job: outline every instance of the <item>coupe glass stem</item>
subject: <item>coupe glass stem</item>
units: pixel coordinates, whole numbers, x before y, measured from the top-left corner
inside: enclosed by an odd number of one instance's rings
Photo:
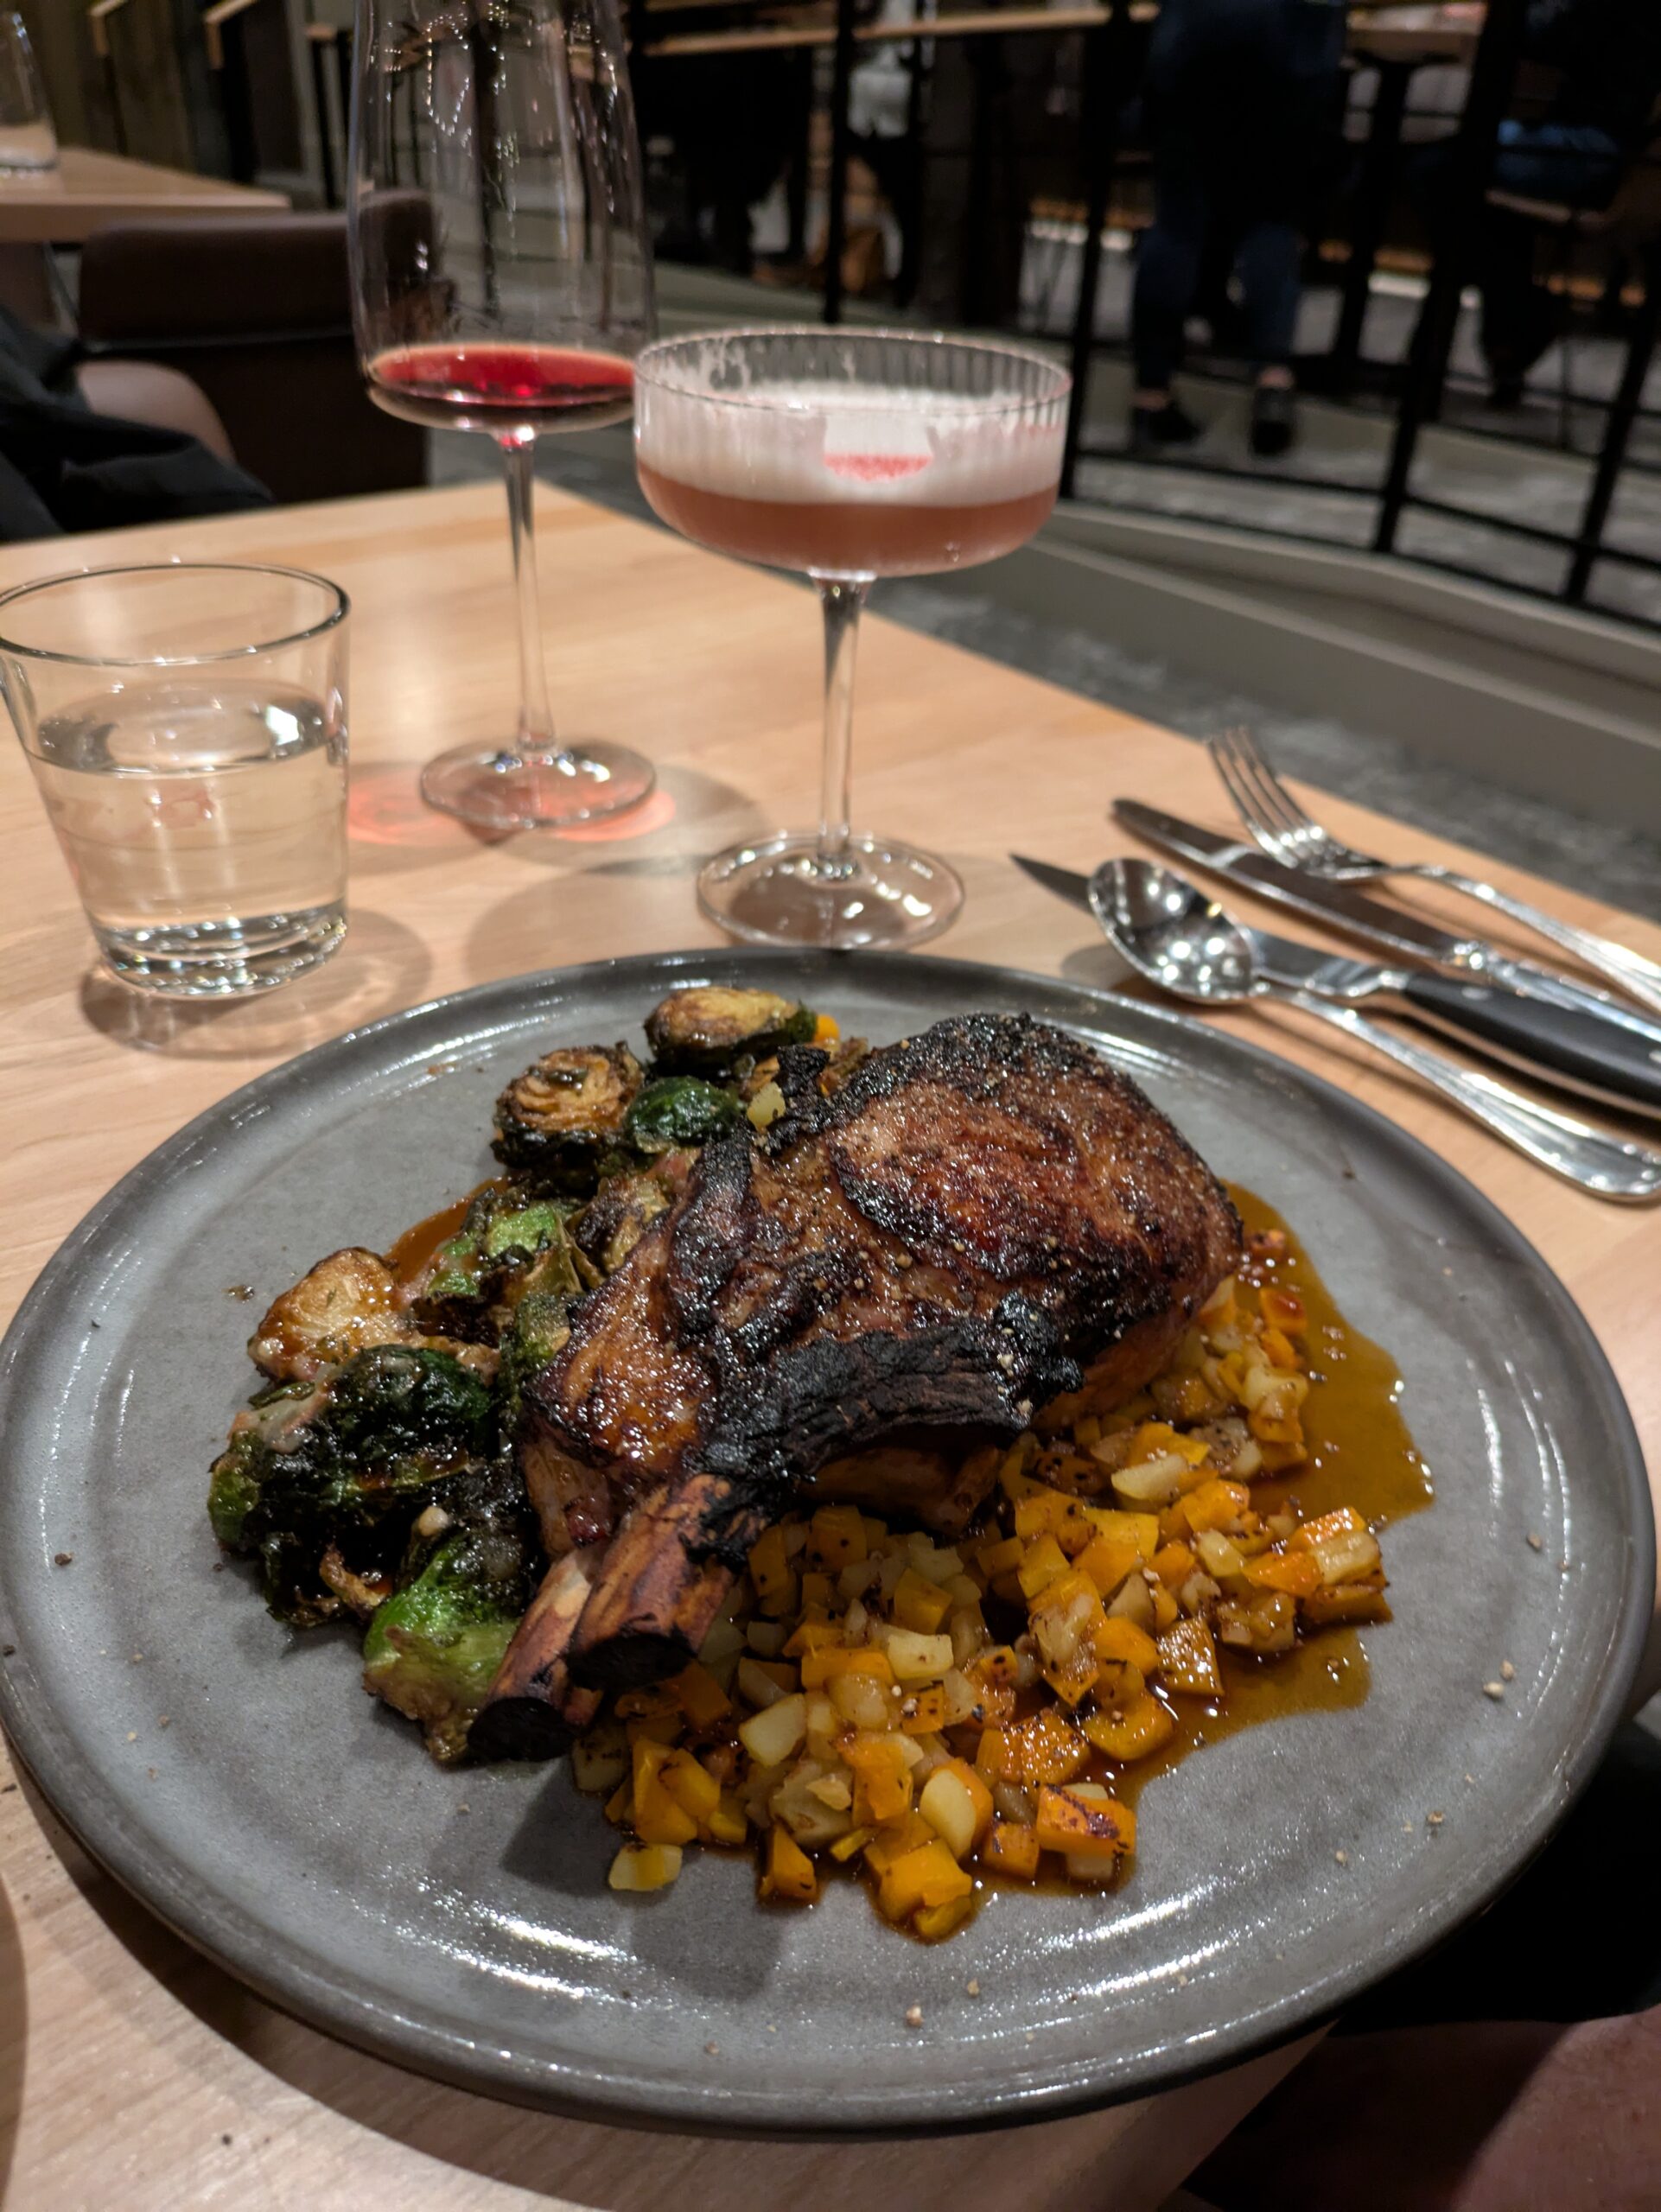
[[[850,874],[852,867],[848,852],[850,832],[851,738],[856,658],[859,616],[869,590],[869,581],[818,579],[824,620],[824,743],[820,817],[817,857],[818,873],[830,879]]]
[[[527,432],[500,440],[505,458],[518,611],[521,696],[519,747],[521,755],[531,756],[557,752],[541,640],[540,611],[534,539],[535,434]]]

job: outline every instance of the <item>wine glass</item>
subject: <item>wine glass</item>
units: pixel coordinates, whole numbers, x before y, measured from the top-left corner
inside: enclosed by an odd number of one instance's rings
[[[421,789],[430,804],[486,830],[571,825],[610,816],[639,804],[654,785],[652,765],[629,749],[596,743],[575,751],[556,740],[542,653],[533,531],[535,440],[544,431],[597,428],[627,419],[632,401],[633,357],[653,334],[653,298],[639,144],[616,0],[358,0],[349,229],[356,339],[372,398],[386,411],[425,426],[474,429],[495,438],[505,456],[518,606],[521,701],[519,731],[511,743],[457,746],[427,764]]]
[[[1069,376],[1046,358],[1014,348],[930,334],[805,327],[725,331],[653,345],[636,362],[634,445],[640,486],[659,518],[684,535],[721,553],[808,574],[818,587],[824,620],[824,731],[819,830],[730,849],[705,865],[697,885],[702,909],[731,933],[757,942],[843,948],[913,946],[946,928],[962,904],[962,884],[945,862],[888,839],[852,836],[850,823],[851,714],[857,619],[874,579],[957,569],[990,560],[1024,543],[1052,511],[1060,474]]]

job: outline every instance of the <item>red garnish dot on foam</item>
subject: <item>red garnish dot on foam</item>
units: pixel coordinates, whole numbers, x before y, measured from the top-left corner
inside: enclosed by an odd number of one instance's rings
[[[929,466],[932,454],[902,454],[826,453],[824,464],[831,472],[852,480],[867,482],[889,481],[915,474]]]

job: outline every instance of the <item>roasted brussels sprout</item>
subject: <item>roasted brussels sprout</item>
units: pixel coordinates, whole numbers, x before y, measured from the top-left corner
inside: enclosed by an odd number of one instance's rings
[[[741,1075],[786,1044],[809,1041],[816,1030],[816,1016],[807,1007],[768,992],[712,986],[694,986],[670,994],[647,1018],[644,1028],[654,1057],[654,1073],[695,1075],[716,1079]]]
[[[562,1252],[573,1291],[577,1286],[566,1234],[566,1220],[576,1202],[550,1198],[532,1198],[516,1190],[488,1186],[474,1198],[457,1233],[440,1245],[412,1289],[414,1310],[426,1326],[444,1334],[484,1334],[493,1343],[523,1282],[544,1253]]]
[[[518,1430],[524,1409],[523,1393],[531,1378],[561,1349],[570,1335],[569,1296],[557,1290],[531,1290],[520,1299],[501,1344],[499,1374],[504,1431],[511,1436]]]
[[[458,1486],[448,1506],[430,1510],[423,1519],[445,1522],[435,1538],[415,1536],[416,1559],[406,1562],[399,1591],[375,1610],[364,1643],[364,1687],[423,1726],[428,1751],[443,1764],[463,1756],[468,1732],[531,1594],[540,1561],[523,1491],[508,1463],[502,1460]]]
[[[601,1176],[624,1160],[624,1121],[644,1079],[640,1065],[621,1043],[611,1048],[563,1048],[547,1053],[506,1089],[496,1103],[493,1153],[505,1165],[525,1174],[538,1191],[585,1194],[592,1191]]]
[[[261,1395],[241,1418],[212,1474],[208,1510],[217,1534],[234,1548],[259,1558],[267,1604],[277,1617],[300,1625],[329,1617],[340,1610],[340,1596],[321,1573],[321,1561],[333,1548],[337,1572],[359,1579],[388,1573],[399,1558],[415,1516],[462,1476],[483,1465],[496,1447],[497,1421],[490,1389],[447,1351],[389,1344],[361,1352],[326,1384],[311,1391],[293,1384]]]
[[[384,1259],[363,1248],[347,1248],[327,1256],[271,1305],[249,1343],[249,1355],[264,1372],[277,1380],[317,1378],[369,1346],[408,1340],[416,1332],[398,1299],[397,1278]]]
[[[629,1142],[639,1152],[650,1156],[684,1147],[698,1146],[741,1122],[744,1109],[735,1093],[696,1076],[678,1076],[647,1081],[630,1106],[625,1126]]]
[[[621,1263],[650,1223],[668,1209],[683,1188],[696,1154],[678,1148],[661,1154],[644,1169],[609,1179],[596,1195],[572,1220],[570,1232],[574,1243],[601,1275],[609,1274]]]

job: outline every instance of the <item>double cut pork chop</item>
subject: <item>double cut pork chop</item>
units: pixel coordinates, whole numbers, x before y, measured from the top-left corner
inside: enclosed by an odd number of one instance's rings
[[[1014,1437],[1053,1397],[1087,1388],[1102,1406],[1135,1393],[1162,1366],[1198,1307],[1238,1260],[1240,1226],[1230,1202],[1203,1162],[1136,1086],[1078,1039],[1025,1018],[972,1014],[872,1053],[828,1096],[818,1085],[825,1055],[799,1046],[779,1055],[786,1110],[759,1140],[743,1130],[708,1143],[678,1200],[647,1229],[618,1270],[574,1311],[570,1340],[533,1381],[535,1488],[555,1565],[507,1656],[482,1722],[498,1747],[547,1748],[591,1710],[593,1688],[649,1681],[677,1671],[695,1654],[754,1541],[812,1482],[951,1529],[979,1503],[956,1471],[972,1443]]]

